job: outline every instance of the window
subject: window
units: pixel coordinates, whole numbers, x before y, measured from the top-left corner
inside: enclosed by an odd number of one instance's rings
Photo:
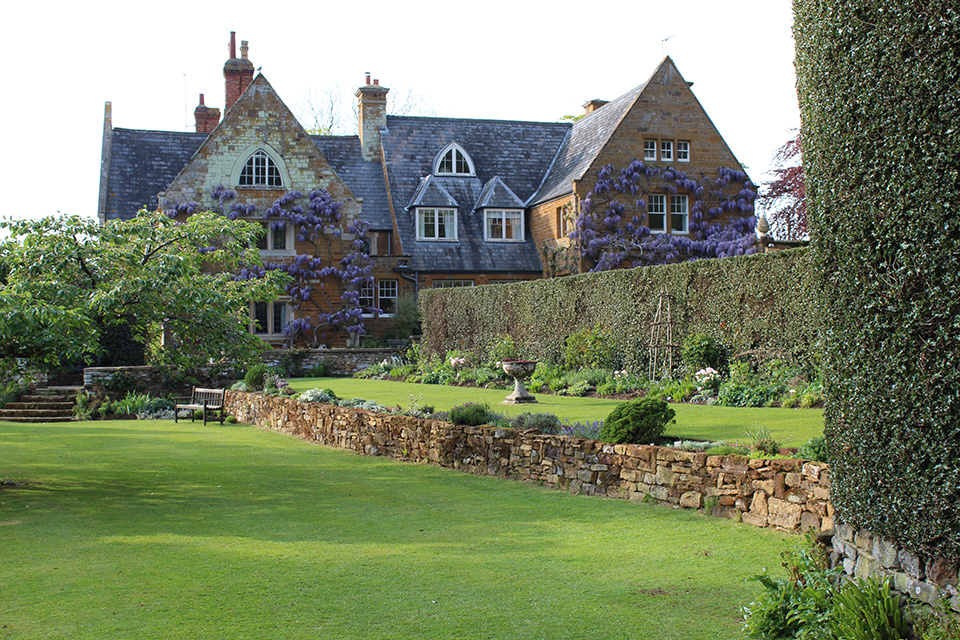
[[[396,311],[396,306],[398,295],[398,280],[380,280],[378,283],[378,291],[379,307],[383,315],[393,315]]]
[[[417,208],[418,228],[417,240],[457,240],[456,209],[435,209]]]
[[[671,209],[670,213],[671,225],[671,232],[675,234],[687,233],[688,229],[688,196],[684,195],[671,195]]]
[[[570,231],[571,220],[564,210],[564,207],[556,207],[556,238],[561,239],[567,237]]]
[[[279,188],[283,186],[280,172],[278,166],[268,154],[261,149],[252,154],[245,164],[241,172],[239,180],[239,187],[262,187]]]
[[[673,160],[673,141],[660,141],[660,152],[661,160],[665,162],[669,162]]]
[[[666,196],[654,194],[649,196],[648,211],[648,227],[652,233],[666,233]]]
[[[519,210],[485,210],[485,241],[524,241],[524,225],[523,212]]]
[[[644,140],[644,161],[657,161],[657,142],[654,140]]]
[[[284,224],[283,228],[274,230],[271,225],[266,225],[266,234],[258,238],[257,247],[261,252],[278,254],[281,253],[288,254],[294,252],[293,231],[293,226],[290,224]]]
[[[280,301],[274,302],[255,302],[251,304],[251,331],[257,335],[281,335],[286,328],[291,315],[288,303]]]
[[[687,141],[677,141],[677,160],[680,162],[690,162],[690,143]]]
[[[371,317],[375,315],[384,316],[391,316],[395,313],[398,295],[398,280],[379,280],[374,284],[366,284],[361,287],[358,302],[364,316]],[[379,314],[375,314],[374,309],[379,309]]]
[[[435,172],[438,175],[474,175],[474,169],[471,160],[464,150],[455,143],[448,146],[445,150],[441,152],[439,160],[436,165]]]
[[[474,280],[433,280],[433,288],[446,288],[469,287],[474,286]]]
[[[358,305],[362,310],[364,315],[373,315],[373,309],[376,308],[375,291],[373,284],[363,284],[360,289],[358,301]]]

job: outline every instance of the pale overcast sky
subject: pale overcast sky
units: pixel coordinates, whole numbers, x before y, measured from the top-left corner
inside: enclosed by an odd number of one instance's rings
[[[671,56],[733,151],[756,182],[761,182],[774,153],[799,124],[794,75],[791,0],[742,0],[735,2],[692,0],[679,4],[641,0],[590,2],[496,0],[474,3],[376,1],[296,3],[252,1],[93,2],[19,2],[5,8],[0,31],[0,50],[4,60],[2,112],[7,142],[0,164],[6,187],[0,217],[39,216],[59,212],[96,216],[104,102],[113,102],[114,127],[190,131],[199,93],[205,93],[207,106],[224,108],[223,70],[231,30],[250,43],[249,57],[298,115],[308,92],[321,96],[337,87],[347,109],[368,71],[396,96],[414,92],[432,116],[547,121],[582,112],[582,104],[592,98],[613,99],[647,80],[664,54]]]

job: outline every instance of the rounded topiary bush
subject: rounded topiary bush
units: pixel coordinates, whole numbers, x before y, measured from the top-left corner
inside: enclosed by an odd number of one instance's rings
[[[650,397],[646,397],[620,404],[612,411],[604,422],[600,435],[600,439],[605,442],[618,443],[651,443],[664,434],[667,425],[674,419],[675,413],[666,401]]]

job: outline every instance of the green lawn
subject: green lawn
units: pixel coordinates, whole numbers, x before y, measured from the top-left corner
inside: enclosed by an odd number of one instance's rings
[[[737,606],[750,600],[759,588],[744,579],[778,563],[778,552],[797,543],[797,538],[691,512],[626,501],[583,497],[526,484],[326,449],[288,436],[244,425],[206,426],[196,423],[105,421],[31,425],[0,423],[0,476],[25,483],[0,489],[0,635],[4,638],[186,638],[338,638],[450,638],[719,639],[740,637]]]
[[[447,410],[453,406],[467,402],[488,402],[495,411],[510,415],[529,411],[551,413],[572,422],[604,419],[620,401],[598,398],[584,398],[541,394],[537,394],[538,403],[534,405],[504,405],[500,403],[510,391],[346,378],[303,378],[290,380],[291,387],[302,391],[315,387],[331,388],[339,397],[372,400],[388,406],[410,407],[412,397],[423,395],[422,404],[431,404],[438,410]],[[720,440],[731,442],[751,442],[746,432],[763,424],[784,446],[797,447],[823,432],[823,412],[818,409],[741,408],[683,404],[672,404],[676,414],[676,424],[668,426],[668,434],[679,439]]]

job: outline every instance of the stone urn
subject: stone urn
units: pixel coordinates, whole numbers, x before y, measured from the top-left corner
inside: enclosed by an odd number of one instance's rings
[[[522,380],[532,375],[537,365],[537,361],[527,360],[504,360],[500,364],[504,372],[515,380],[515,387],[513,392],[507,396],[503,402],[505,404],[537,403],[536,398],[527,391],[524,386]]]

